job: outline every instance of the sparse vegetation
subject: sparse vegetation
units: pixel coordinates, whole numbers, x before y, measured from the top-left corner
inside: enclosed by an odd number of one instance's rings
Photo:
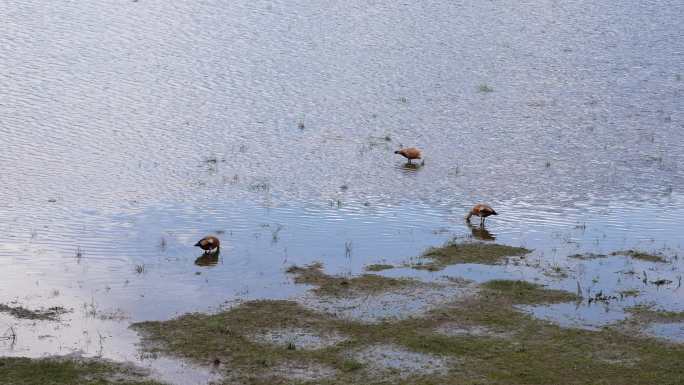
[[[631,307],[626,309],[635,319],[641,322],[680,322],[684,321],[684,312],[677,312],[661,310],[652,305],[642,305],[644,304]]]
[[[606,258],[607,256],[608,255],[600,254],[589,253],[586,253],[582,254],[574,254],[567,257],[570,258],[584,260],[588,260],[602,258]]]
[[[626,290],[623,290],[618,293],[623,297],[636,297],[640,295],[640,291],[636,289],[630,289]]]
[[[279,234],[284,228],[284,226],[280,224],[276,224],[275,226],[270,229],[272,238],[271,237],[272,243],[276,243],[278,242],[280,238]],[[267,227],[271,227],[269,226],[267,225]]]
[[[632,258],[652,262],[667,262],[666,258],[662,254],[656,253],[651,253],[635,250],[629,249],[631,250],[617,251],[610,254],[613,255],[621,255],[628,256]]]
[[[16,318],[22,319],[41,320],[55,321],[59,319],[60,316],[68,312],[64,307],[53,307],[46,309],[31,310],[22,306],[12,306],[4,304],[0,304],[0,313],[6,313]]]
[[[144,264],[136,264],[134,268],[134,271],[138,274],[142,274],[146,271],[145,266]]]
[[[480,86],[479,84],[478,90],[483,93],[489,93],[494,91],[494,89],[488,85],[486,84],[481,84]]]
[[[270,189],[270,185],[269,183],[264,181],[265,182],[260,182],[254,183],[249,186],[249,190],[253,192],[268,192]]]
[[[352,241],[346,241],[345,244],[345,255],[346,257],[350,257],[352,253],[353,248],[353,244]]]

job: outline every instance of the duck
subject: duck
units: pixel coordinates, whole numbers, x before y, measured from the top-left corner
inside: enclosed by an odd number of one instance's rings
[[[220,243],[219,239],[213,236],[206,236],[199,240],[194,246],[200,247],[202,249],[207,253],[215,253],[219,251],[220,247]]]
[[[411,164],[411,160],[416,159],[421,159],[421,152],[418,148],[412,147],[408,147],[410,148],[405,148],[398,150],[393,153],[398,154],[399,154],[403,156],[408,159],[408,163]]]
[[[480,217],[480,225],[483,226],[487,217],[491,215],[499,215],[492,207],[488,205],[483,203],[479,203],[472,207],[472,208],[466,216],[465,218],[467,222],[470,222],[470,218],[473,216],[477,216]]]

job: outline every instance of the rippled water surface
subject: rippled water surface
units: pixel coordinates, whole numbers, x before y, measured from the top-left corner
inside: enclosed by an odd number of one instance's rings
[[[371,262],[399,263],[453,237],[472,237],[534,248],[538,266],[456,266],[445,271],[476,280],[516,277],[539,280],[559,288],[609,292],[638,288],[643,294],[617,305],[528,309],[536,314],[573,326],[594,326],[622,319],[626,305],[648,301],[671,310],[684,310],[679,257],[684,252],[684,23],[684,3],[676,1],[581,2],[532,1],[399,3],[395,2],[167,1],[44,2],[11,0],[0,3],[0,260],[0,303],[19,303],[28,307],[64,306],[75,309],[60,326],[21,322],[0,313],[0,329],[14,325],[22,332],[13,346],[0,345],[0,354],[33,356],[77,351],[119,359],[139,360],[134,345],[138,338],[126,327],[132,321],[167,318],[186,311],[215,309],[245,298],[286,298],[304,292],[283,274],[283,266],[320,260],[333,272],[355,275]],[[585,261],[565,257],[580,252],[606,253],[629,248],[661,251],[673,260],[664,266],[615,257]],[[487,232],[466,227],[462,218],[468,206],[486,200],[502,214],[488,223]],[[193,243],[207,233],[219,234],[225,245],[215,267],[202,262]],[[424,149],[424,164],[409,168],[392,151],[411,144]],[[573,271],[572,279],[553,278],[542,271],[559,267]],[[654,328],[656,334],[681,334],[681,327]],[[400,270],[387,273],[431,277],[432,273]],[[648,283],[661,278],[673,281],[661,287]]]

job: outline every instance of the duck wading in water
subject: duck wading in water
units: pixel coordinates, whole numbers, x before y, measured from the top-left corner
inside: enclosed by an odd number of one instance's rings
[[[487,217],[491,215],[499,215],[490,205],[480,203],[475,205],[466,216],[465,218],[467,222],[470,222],[470,218],[473,216],[477,216],[480,217],[480,225],[483,226]]]

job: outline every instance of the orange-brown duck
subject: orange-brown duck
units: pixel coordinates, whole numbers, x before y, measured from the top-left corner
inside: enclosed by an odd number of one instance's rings
[[[410,164],[412,159],[421,159],[421,151],[418,149],[414,147],[408,147],[410,148],[405,148],[398,150],[393,153],[398,154],[399,154],[403,156],[408,159],[408,163]]]
[[[206,236],[197,242],[194,246],[200,247],[202,249],[207,253],[218,252],[220,247],[220,243],[219,239],[213,236]]]
[[[490,205],[480,203],[475,205],[466,216],[466,221],[470,222],[470,218],[473,216],[477,216],[480,217],[480,224],[484,226],[485,218],[491,215],[499,215]]]

